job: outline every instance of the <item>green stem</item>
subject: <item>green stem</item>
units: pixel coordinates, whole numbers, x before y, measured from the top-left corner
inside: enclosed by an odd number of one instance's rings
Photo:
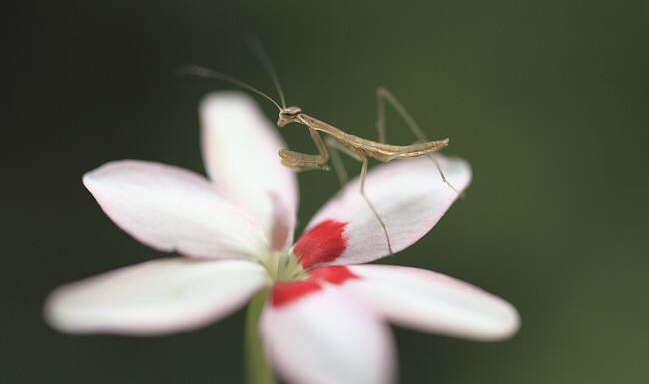
[[[245,334],[247,381],[250,384],[275,384],[277,383],[271,367],[267,360],[258,329],[259,319],[269,294],[269,290],[266,289],[259,292],[250,303],[247,310],[245,330]]]

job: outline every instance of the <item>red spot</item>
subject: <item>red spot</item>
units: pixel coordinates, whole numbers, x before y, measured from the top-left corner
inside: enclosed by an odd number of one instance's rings
[[[340,285],[351,279],[359,279],[360,277],[356,275],[344,266],[333,266],[314,269],[306,280],[290,282],[278,282],[273,285],[271,296],[271,303],[273,307],[281,307],[307,295],[319,291],[322,287],[321,283],[327,283],[336,285]]]
[[[287,304],[306,295],[317,291],[321,289],[320,285],[315,280],[310,279],[306,280],[293,282],[278,282],[273,285],[271,296],[271,302],[273,307],[279,307]]]
[[[317,268],[310,273],[310,277],[316,280],[323,281],[327,282],[331,284],[340,285],[346,281],[352,279],[358,279],[359,277],[352,272],[345,266],[334,266],[330,267]]]
[[[343,253],[346,248],[346,240],[343,233],[347,223],[340,222],[332,220],[325,220],[309,230],[301,236],[294,246],[293,251],[300,261],[304,268],[308,268],[314,265],[334,261]]]

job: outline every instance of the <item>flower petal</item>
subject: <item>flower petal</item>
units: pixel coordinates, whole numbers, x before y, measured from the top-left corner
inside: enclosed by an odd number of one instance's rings
[[[260,218],[274,249],[279,249],[291,243],[295,224],[298,197],[296,177],[292,171],[281,164],[278,154],[279,149],[287,147],[274,126],[262,113],[252,99],[244,94],[235,91],[209,94],[202,102],[200,107],[203,155],[208,175],[220,186],[229,191],[231,196],[247,207]]]
[[[414,159],[399,160],[373,168],[367,175],[365,191],[386,226],[393,251],[397,252],[411,245],[425,235],[439,220],[459,195],[442,181],[432,161],[427,156]],[[348,184],[313,217],[303,236],[309,236],[317,229],[319,243],[340,245],[341,234],[339,226],[343,225],[344,250],[340,251],[339,247],[335,247],[337,255],[322,255],[322,250],[318,250],[319,255],[310,255],[317,249],[307,249],[298,257],[309,260],[309,265],[328,264],[352,264],[368,262],[390,254],[383,229],[360,193],[359,179],[357,178]],[[437,158],[449,181],[460,191],[467,187],[471,178],[471,172],[468,164],[462,159],[453,159],[438,155]],[[322,225],[335,229],[328,235],[320,230]]]
[[[469,284],[441,274],[426,270],[413,268],[381,265],[361,265],[347,267],[359,278],[346,281],[342,289],[357,296],[365,303],[397,324],[425,331],[470,339],[489,341],[501,340],[511,336],[518,330],[520,322],[518,313],[514,307],[506,301]]]
[[[395,361],[393,341],[387,325],[378,319],[375,314],[347,299],[333,288],[321,287],[296,299],[278,304],[267,304],[261,318],[260,329],[268,355],[275,367],[289,384],[377,384],[392,383],[394,375]],[[296,289],[304,291],[305,286],[298,284]]]
[[[200,261],[183,258],[172,258],[147,262],[120,269],[63,286],[55,290],[47,300],[45,313],[48,323],[58,330],[73,333],[110,333],[136,335],[156,335],[199,328],[224,317],[239,308],[259,289],[267,283],[267,273],[258,263],[241,260]]]
[[[151,162],[125,160],[106,164],[84,175],[83,182],[107,215],[119,226],[141,242],[161,251],[177,251],[188,256],[203,257],[238,257],[251,258],[267,245],[262,229],[256,221],[219,194],[213,185],[201,176],[180,168]]]

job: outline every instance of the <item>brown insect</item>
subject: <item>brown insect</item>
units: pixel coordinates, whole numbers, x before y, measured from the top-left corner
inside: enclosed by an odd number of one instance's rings
[[[379,142],[355,136],[305,113],[297,106],[286,106],[284,95],[277,76],[270,61],[263,51],[257,50],[258,55],[269,71],[281,99],[281,106],[271,97],[242,81],[217,71],[194,65],[183,68],[183,73],[199,77],[215,79],[232,83],[255,93],[271,101],[279,109],[278,128],[293,123],[298,123],[306,126],[318,151],[317,155],[297,152],[286,149],[279,150],[279,156],[284,165],[298,171],[317,169],[328,170],[329,152],[327,148],[338,150],[361,162],[360,185],[360,193],[381,226],[387,242],[389,253],[393,252],[387,227],[365,192],[365,182],[368,166],[368,159],[373,158],[381,162],[387,162],[397,159],[405,159],[428,155],[435,165],[444,183],[457,192],[459,191],[449,183],[437,160],[433,157],[432,153],[440,150],[448,145],[449,139],[428,141],[416,122],[396,98],[386,89],[381,87],[377,89],[377,104],[378,118],[376,124],[379,136]],[[420,141],[411,145],[391,145],[385,143],[385,128],[384,109],[385,100],[392,105]],[[332,151],[332,163],[342,185],[346,182],[347,176],[341,160],[337,153]],[[324,141],[318,132],[324,132],[327,136]]]

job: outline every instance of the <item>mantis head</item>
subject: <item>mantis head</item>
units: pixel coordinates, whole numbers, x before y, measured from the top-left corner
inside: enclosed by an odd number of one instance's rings
[[[300,107],[294,106],[291,106],[280,109],[279,116],[277,123],[278,127],[283,127],[288,124],[298,121],[298,119],[302,112]]]

